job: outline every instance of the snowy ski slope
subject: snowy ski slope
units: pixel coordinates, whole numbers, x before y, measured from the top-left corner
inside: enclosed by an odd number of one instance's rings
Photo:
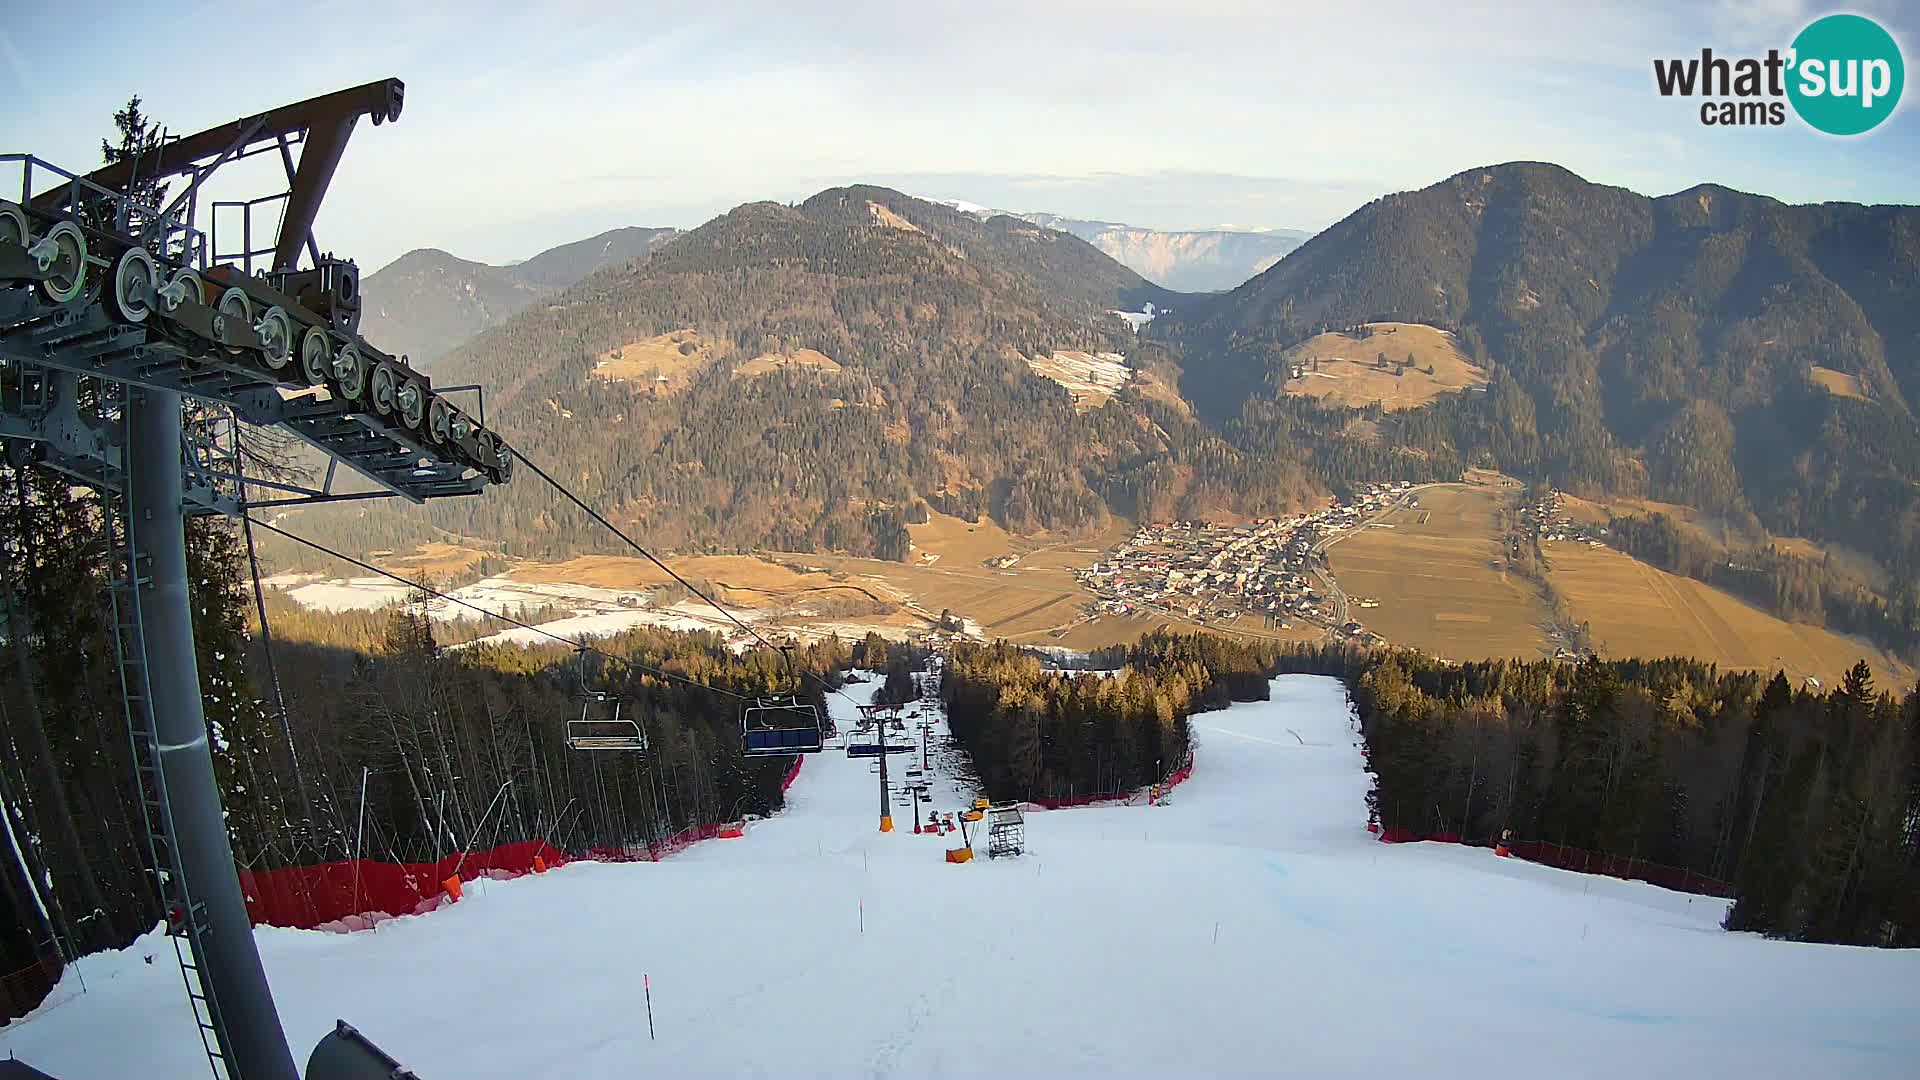
[[[540,877],[474,884],[459,906],[349,936],[269,929],[257,932],[288,1032],[300,1056],[342,1016],[428,1080],[491,1077],[1070,1077],[1569,1076],[1882,1077],[1920,1074],[1920,954],[1774,942],[1718,930],[1725,904],[1633,883],[1575,875],[1453,846],[1374,844],[1362,829],[1366,781],[1340,684],[1291,675],[1275,680],[1273,700],[1197,717],[1198,766],[1169,806],[1096,808],[1029,814],[1026,857],[947,866],[941,839],[911,834],[911,811],[896,802],[896,833],[879,835],[873,762],[829,752],[808,760],[792,790],[789,810],[738,840],[707,842],[659,865],[574,864]],[[0,1032],[0,1050],[65,1078],[207,1075],[170,953],[153,938],[85,962],[86,995],[70,974],[47,1009]],[[947,768],[935,806],[957,810],[971,790]],[[648,1040],[641,975],[651,976],[657,1040]],[[865,701],[878,680],[848,690]],[[854,710],[833,699],[844,728]]]

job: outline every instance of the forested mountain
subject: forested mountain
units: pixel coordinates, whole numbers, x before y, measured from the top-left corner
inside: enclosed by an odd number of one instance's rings
[[[1276,266],[1211,304],[1179,310],[1144,331],[1178,346],[1190,398],[1246,448],[1330,430],[1313,406],[1280,397],[1269,382],[1283,349],[1317,332],[1377,320],[1424,321],[1456,332],[1471,355],[1494,373],[1487,391],[1444,400],[1430,408],[1389,415],[1363,439],[1316,440],[1316,457],[1382,453],[1450,463],[1484,463],[1577,492],[1640,495],[1695,506],[1781,534],[1842,540],[1879,558],[1899,577],[1920,571],[1920,298],[1920,208],[1842,204],[1795,206],[1710,185],[1655,199],[1590,183],[1552,164],[1516,163],[1468,171],[1427,189],[1377,199],[1306,243]]]
[[[524,261],[504,268],[516,279],[536,288],[557,291],[572,285],[600,268],[647,257],[660,247],[680,234],[681,230],[670,228],[624,227],[549,249]]]
[[[523,262],[508,266],[495,266],[464,260],[438,249],[415,249],[361,281],[364,309],[361,330],[368,340],[388,352],[407,355],[417,365],[425,365],[481,330],[519,313],[539,298],[566,287],[601,267],[643,257],[678,234],[678,230],[626,227],[551,249]]]
[[[970,519],[987,512],[1017,532],[1101,526],[1110,512],[1160,514],[1185,506],[1270,513],[1312,489],[1292,461],[1248,457],[1196,423],[1180,404],[1131,387],[1105,407],[1079,412],[1065,388],[1030,371],[1025,359],[1067,349],[1126,353],[1135,368],[1154,370],[1159,361],[1111,311],[1183,302],[1076,238],[1004,216],[987,221],[877,187],[830,189],[798,205],[748,204],[680,237],[644,263],[609,268],[476,338],[438,363],[437,378],[488,385],[488,418],[533,459],[563,468],[568,484],[658,545],[680,549],[835,549],[898,559],[907,553],[904,519],[920,500]],[[303,512],[300,528],[364,549],[416,539],[426,517],[452,532],[498,538],[520,555],[594,550],[608,539],[524,473],[504,490],[401,517],[376,507]]]

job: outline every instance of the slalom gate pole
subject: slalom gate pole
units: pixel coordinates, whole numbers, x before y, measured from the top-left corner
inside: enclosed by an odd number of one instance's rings
[[[655,1041],[655,1033],[653,1015],[651,1009],[650,976],[643,972],[643,985],[645,993],[646,1008],[649,1025],[649,1033],[650,1041]]]

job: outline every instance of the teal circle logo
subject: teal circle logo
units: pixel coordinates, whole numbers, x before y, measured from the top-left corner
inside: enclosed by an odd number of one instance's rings
[[[1904,62],[1896,39],[1873,20],[1854,14],[1830,14],[1811,23],[1793,40],[1787,94],[1796,113],[1812,127],[1829,135],[1850,136],[1867,132],[1890,116],[1899,102],[1904,85]]]

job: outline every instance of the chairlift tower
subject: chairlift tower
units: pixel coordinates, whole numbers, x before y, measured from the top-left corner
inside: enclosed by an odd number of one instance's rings
[[[155,152],[79,176],[28,154],[0,154],[0,447],[11,463],[50,469],[99,492],[105,505],[118,661],[149,849],[175,947],[211,1069],[226,1080],[297,1080],[298,1074],[257,952],[227,835],[203,708],[189,605],[184,530],[187,517],[366,498],[427,499],[479,493],[511,476],[512,451],[462,407],[434,389],[427,377],[359,336],[359,272],[354,263],[319,251],[310,228],[347,142],[359,119],[398,120],[404,84],[389,78],[262,113],[167,143]],[[328,456],[326,479],[320,487],[244,477],[239,442],[240,423],[286,431]],[[205,182],[225,164],[259,154],[275,154],[285,167],[286,191],[242,202],[211,202]],[[155,179],[186,183],[166,206],[144,204],[128,193]],[[368,481],[366,490],[336,491],[333,482],[339,464]],[[223,248],[218,230],[238,223],[239,241]],[[277,498],[249,504],[248,487],[274,492]]]

